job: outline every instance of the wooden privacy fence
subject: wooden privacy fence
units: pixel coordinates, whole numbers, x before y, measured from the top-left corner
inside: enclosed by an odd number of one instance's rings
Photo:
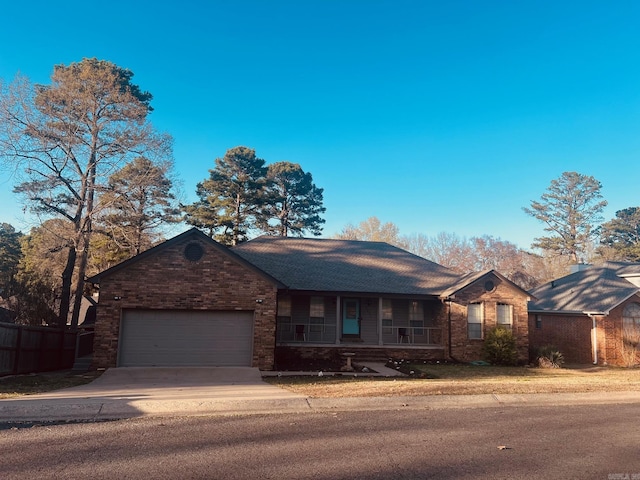
[[[48,371],[71,368],[74,362],[76,347],[76,332],[57,328],[28,326],[0,323],[0,376],[6,375]]]

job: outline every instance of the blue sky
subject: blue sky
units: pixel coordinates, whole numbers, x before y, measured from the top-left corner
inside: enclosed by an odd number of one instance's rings
[[[108,2],[50,1],[14,2],[3,6],[4,25],[0,31],[0,77],[9,82],[18,71],[38,83],[48,83],[53,66],[96,56],[133,70],[135,83],[154,94],[152,120],[156,128],[173,135],[175,164],[187,201],[195,201],[195,186],[227,149],[240,145],[251,147],[269,163],[284,160],[299,163],[325,191],[326,237],[371,216],[398,224],[401,234],[451,232],[468,237],[489,234],[528,248],[534,237],[544,234],[542,225],[521,211],[565,170],[594,176],[603,183],[602,194],[610,202],[604,217],[612,218],[618,209],[640,205],[640,1],[381,1],[373,0],[275,1],[113,1]],[[28,230],[7,171],[0,178],[0,221]]]

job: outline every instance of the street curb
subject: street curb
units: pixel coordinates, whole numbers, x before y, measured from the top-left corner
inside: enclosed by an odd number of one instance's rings
[[[105,401],[101,399],[47,400],[26,400],[4,401],[0,404],[0,423],[82,421],[88,422],[146,417],[191,416],[227,416],[267,414],[335,412],[346,411],[434,410],[465,408],[499,408],[583,405],[626,404],[640,403],[640,392],[632,392],[547,394],[505,395],[488,394],[478,395],[450,395],[383,397],[317,398],[304,397],[254,400],[250,399],[234,399],[154,400],[120,399]]]

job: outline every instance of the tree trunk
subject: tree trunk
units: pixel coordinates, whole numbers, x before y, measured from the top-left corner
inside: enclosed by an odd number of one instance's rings
[[[81,229],[79,247],[81,254],[78,266],[78,273],[76,281],[74,304],[71,321],[71,328],[74,329],[78,328],[79,317],[84,290],[85,277],[87,266],[91,235],[92,235],[92,220],[94,213],[94,206],[96,175],[96,146],[97,133],[94,133],[94,142],[91,155],[89,172],[86,184],[86,200],[85,219]]]
[[[77,329],[79,322],[79,316],[82,304],[84,289],[86,268],[87,268],[89,247],[88,243],[89,237],[86,233],[82,241],[83,243],[80,252],[80,257],[78,263],[78,273],[75,284],[74,293],[74,301],[71,319],[71,329]]]
[[[76,248],[73,244],[69,249],[69,250],[66,264],[62,274],[62,283],[60,307],[59,311],[58,322],[60,328],[65,328],[70,308],[72,278],[77,256]]]

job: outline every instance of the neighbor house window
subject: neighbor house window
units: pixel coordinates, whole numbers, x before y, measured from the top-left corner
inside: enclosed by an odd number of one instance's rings
[[[508,329],[512,329],[513,319],[513,306],[508,304],[504,304],[498,303],[496,313],[497,311],[497,325],[504,328]]]
[[[542,315],[539,315],[539,314],[535,316],[535,328],[537,329],[541,329],[542,327]]]
[[[468,305],[467,310],[468,332],[468,339],[482,339],[483,314],[482,303],[473,303]]]
[[[636,303],[630,303],[624,308],[623,315],[623,325],[626,327],[640,327],[640,304]]]
[[[623,315],[623,342],[627,345],[637,346],[640,342],[640,304],[636,303],[630,303],[624,308]]]

